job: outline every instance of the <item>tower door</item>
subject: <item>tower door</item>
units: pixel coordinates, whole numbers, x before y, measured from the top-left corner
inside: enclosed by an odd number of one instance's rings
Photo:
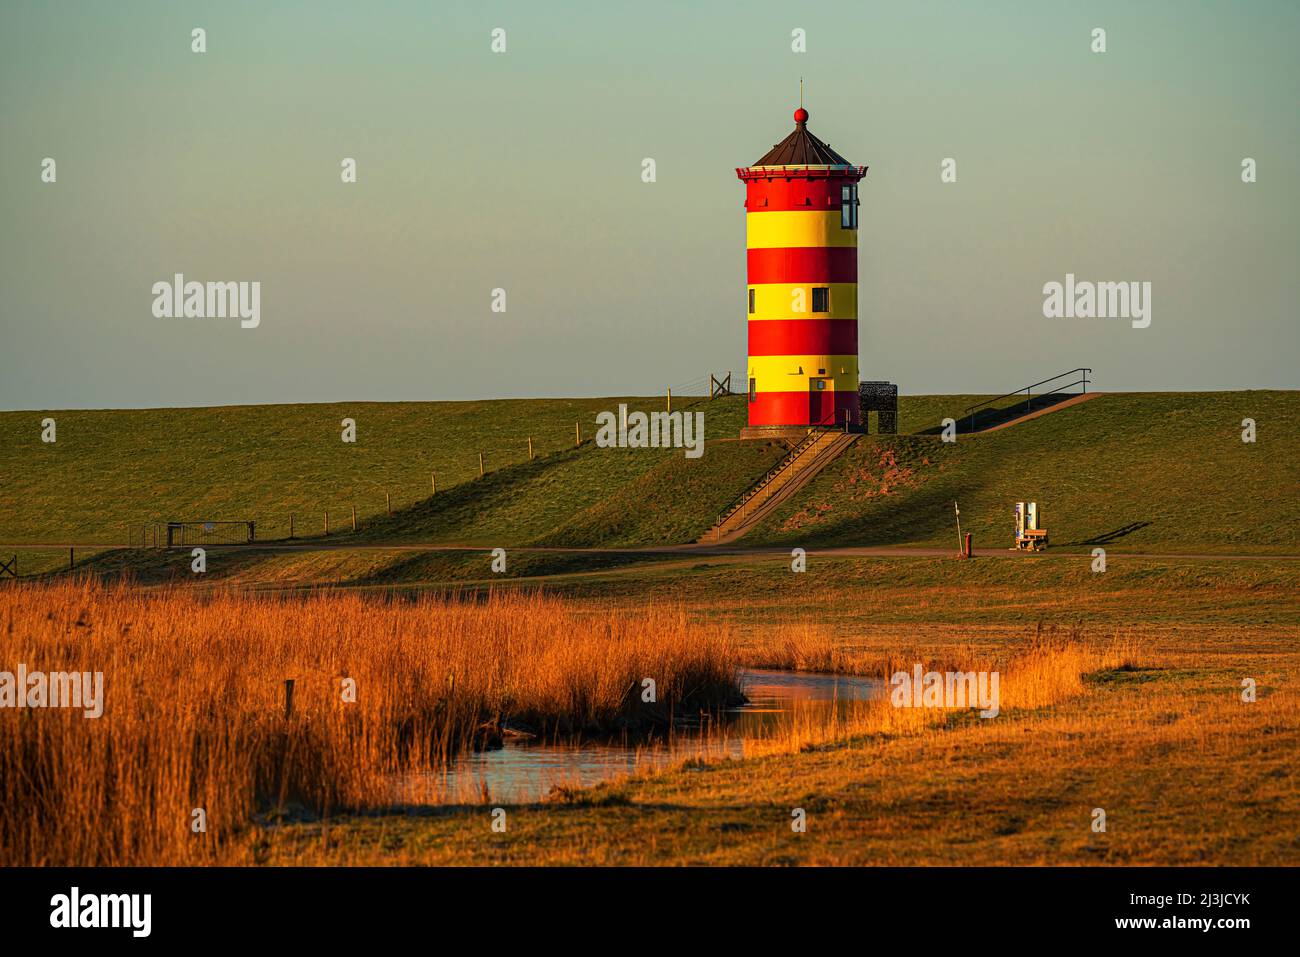
[[[809,413],[808,424],[833,426],[835,422],[835,394],[833,390],[833,379],[826,377],[810,377],[809,382]]]

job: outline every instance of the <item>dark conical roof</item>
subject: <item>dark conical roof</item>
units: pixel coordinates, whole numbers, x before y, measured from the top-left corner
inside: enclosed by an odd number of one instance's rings
[[[807,129],[808,112],[801,107],[795,113],[796,129],[752,165],[756,167],[783,166],[851,166],[850,162],[836,152]]]

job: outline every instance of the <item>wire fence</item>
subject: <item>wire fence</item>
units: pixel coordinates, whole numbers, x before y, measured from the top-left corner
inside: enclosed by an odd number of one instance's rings
[[[129,548],[157,548],[268,543],[382,531],[395,517],[399,523],[410,519],[411,509],[424,506],[443,494],[507,468],[527,465],[535,460],[590,445],[595,437],[595,426],[578,418],[568,441],[556,442],[556,436],[543,437],[535,446],[536,435],[519,436],[517,451],[505,451],[497,444],[465,455],[463,447],[454,467],[428,468],[428,483],[423,492],[414,491],[407,477],[397,477],[389,492],[382,486],[391,474],[374,483],[380,487],[359,495],[363,511],[345,497],[341,508],[335,502],[317,507],[299,500],[268,512],[263,508],[255,508],[255,520],[169,520],[167,516],[125,526],[124,537]],[[724,396],[743,394],[741,372],[727,371],[709,373],[665,389],[665,410],[685,410]],[[383,510],[376,510],[372,494],[382,496]],[[394,491],[403,502],[395,502]],[[472,464],[465,470],[466,458]]]
[[[744,372],[732,371],[713,372],[689,381],[670,386],[670,391],[675,396],[710,396],[720,394],[739,394],[745,391]],[[717,389],[725,384],[726,391],[719,393]]]
[[[256,542],[256,527],[254,521],[222,521],[151,522],[128,526],[128,544],[133,548],[159,547],[202,546],[248,544]]]

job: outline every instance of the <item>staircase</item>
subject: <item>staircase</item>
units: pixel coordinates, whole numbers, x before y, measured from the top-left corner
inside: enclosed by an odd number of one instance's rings
[[[753,485],[723,513],[710,529],[698,540],[698,544],[725,544],[742,537],[772,512],[859,438],[857,433],[811,430],[789,455]]]
[[[980,432],[985,434],[1007,428],[1096,398],[1106,394],[1099,392],[1088,392],[1075,395],[1053,404],[1025,414],[1001,423],[984,428]]]
[[[1040,414],[1087,400],[1092,369],[1085,367],[1079,367],[966,408],[957,427],[964,433],[989,432],[1033,418]],[[1021,392],[1026,396],[1022,414],[1016,415],[1011,411],[1015,406],[997,410],[990,408],[1008,399],[1016,398],[1018,406]],[[1079,385],[1081,392],[1067,399],[1065,390]],[[1039,409],[1034,408],[1034,389],[1039,389],[1038,397]],[[1044,408],[1044,400],[1054,397],[1055,401]],[[980,422],[981,412],[985,421]]]

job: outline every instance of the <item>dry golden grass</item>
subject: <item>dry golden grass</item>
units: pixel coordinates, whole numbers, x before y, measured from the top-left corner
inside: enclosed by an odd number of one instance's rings
[[[69,584],[0,588],[0,669],[104,670],[109,708],[99,721],[59,711],[0,711],[0,863],[465,863],[1160,864],[1294,864],[1300,857],[1295,751],[1300,736],[1299,666],[1291,629],[1272,625],[1071,625],[1034,631],[1034,615],[998,626],[926,622],[839,627],[771,624],[761,630],[723,625],[704,625],[681,610],[553,600],[517,592],[467,601],[400,602],[350,593],[281,600],[163,590],[144,593]],[[857,703],[838,713],[799,707],[770,734],[744,741],[745,762],[712,760],[685,771],[636,775],[549,805],[512,809],[510,836],[492,834],[480,807],[426,814],[345,815],[346,807],[381,808],[391,801],[394,776],[425,763],[434,765],[502,718],[560,732],[646,718],[632,689],[644,675],[657,676],[661,700],[682,708],[726,694],[736,663],[887,676],[897,669],[1000,671],[1000,718],[985,721],[965,711]],[[791,806],[807,806],[815,826],[795,838],[788,825]],[[265,810],[283,805],[291,811],[283,827],[248,827]],[[210,833],[200,839],[189,831],[191,808],[207,808]],[[297,679],[294,719],[283,718],[283,679]],[[344,706],[337,693],[342,675],[357,679],[358,702]],[[1092,808],[1106,808],[1112,830],[1100,836],[1088,827]],[[1259,702],[1240,701],[1242,675],[1259,680]],[[295,803],[324,814],[296,822]]]
[[[492,834],[483,812],[468,807],[451,814],[337,820],[326,832],[318,823],[292,825],[268,835],[268,860],[281,864],[535,864],[592,865],[712,864],[965,865],[1122,864],[1294,865],[1300,858],[1300,802],[1294,758],[1300,731],[1296,654],[1256,653],[1239,634],[1232,658],[1217,659],[1179,633],[1137,645],[1110,635],[1094,640],[1071,627],[1035,636],[1031,625],[1018,650],[964,658],[960,641],[921,660],[928,667],[941,659],[972,668],[996,664],[1002,676],[1002,713],[991,721],[957,710],[900,708],[869,701],[830,721],[822,709],[800,709],[767,739],[746,741],[746,761],[716,761],[616,782],[577,794],[565,805],[514,809],[509,836]],[[790,833],[792,807],[807,809],[808,833]],[[1258,702],[1241,701],[1242,675],[1258,679]],[[1108,831],[1093,831],[1093,810],[1107,811]],[[1176,654],[1158,649],[1166,641],[1179,647]]]
[[[267,834],[274,863],[652,865],[656,864],[1021,865],[1297,865],[1300,854],[1300,779],[1294,757],[1300,745],[1300,657],[1296,643],[1294,574],[1289,565],[1243,565],[1239,570],[1132,567],[1133,581],[1062,580],[1056,565],[1043,564],[1017,588],[974,582],[963,589],[880,586],[879,575],[859,575],[830,590],[791,584],[792,594],[765,598],[748,568],[730,590],[747,596],[740,604],[675,579],[659,593],[688,601],[697,620],[735,622],[744,664],[756,667],[798,667],[882,676],[920,663],[933,670],[1000,670],[1002,714],[990,721],[962,712],[862,703],[830,718],[822,708],[799,708],[770,735],[745,741],[746,761],[715,761],[591,788],[564,805],[512,810],[509,836],[493,834],[478,809],[418,817],[353,818],[332,822],[327,843],[317,823],[294,824]],[[791,834],[790,808],[808,809],[808,833]],[[616,597],[629,611],[647,599],[645,588]],[[1108,813],[1108,832],[1094,832],[1091,813],[1100,806]],[[1258,682],[1258,701],[1242,701],[1244,677]],[[816,612],[817,626],[786,625]]]
[[[178,589],[143,591],[85,583],[19,584],[0,589],[0,671],[103,672],[106,706],[98,720],[67,709],[0,710],[0,863],[91,865],[236,862],[246,859],[245,827],[260,813],[297,804],[316,812],[381,806],[390,800],[394,773],[436,765],[507,720],[543,732],[604,730],[666,720],[669,710],[715,706],[735,695],[735,658],[729,627],[689,625],[682,611],[663,607],[601,615],[577,611],[560,599],[514,592],[468,601],[425,599],[413,602],[331,592],[298,599],[270,599]],[[191,830],[193,808],[206,810],[208,833],[200,839]],[[655,678],[659,704],[641,703],[641,681]],[[292,717],[284,716],[284,680],[295,680]],[[356,702],[343,701],[344,678],[355,680]]]
[[[877,674],[885,684],[895,672],[910,672],[918,662],[925,671],[998,672],[1000,711],[1040,709],[1083,694],[1085,676],[1091,672],[1138,667],[1143,655],[1137,643],[1128,638],[1091,642],[1081,629],[1037,631],[1034,637],[1004,658],[979,653],[964,645],[950,647],[937,655],[893,653],[872,657],[866,652],[840,652],[828,643],[824,630],[810,626],[792,630],[790,637],[778,643],[778,657],[784,649],[792,668],[815,663],[823,670]],[[895,707],[888,696],[854,703],[837,711],[814,707],[793,709],[785,720],[775,725],[770,735],[745,742],[745,756],[793,752],[821,746],[850,736],[912,733],[950,723],[952,715],[973,709]]]

